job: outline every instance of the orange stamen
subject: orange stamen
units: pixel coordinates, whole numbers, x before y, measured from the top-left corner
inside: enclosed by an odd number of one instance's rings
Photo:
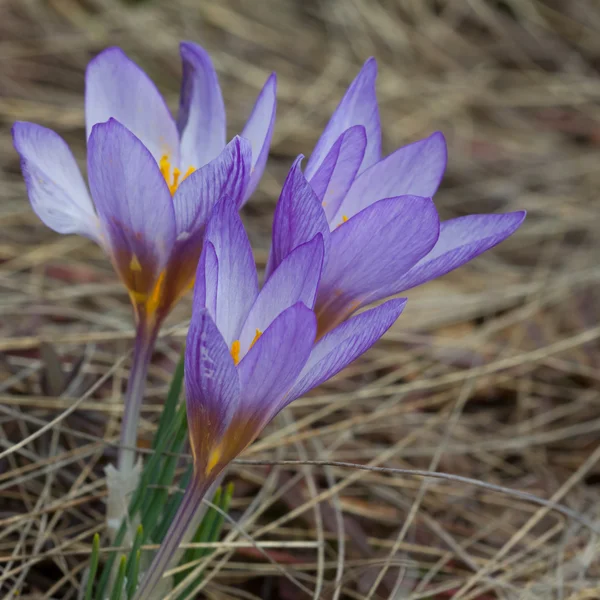
[[[235,365],[237,366],[239,364],[240,358],[240,351],[241,349],[239,340],[235,340],[232,344],[230,352]]]
[[[262,334],[264,332],[260,331],[257,327],[256,332],[254,337],[249,347],[249,350],[253,347],[258,340]]]

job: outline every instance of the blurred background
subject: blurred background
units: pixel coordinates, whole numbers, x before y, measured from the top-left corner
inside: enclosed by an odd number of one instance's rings
[[[260,265],[266,260],[273,209],[286,173],[297,154],[308,155],[345,89],[369,55],[379,60],[378,87],[385,153],[441,129],[447,138],[450,164],[435,203],[444,219],[471,213],[527,209],[527,222],[510,240],[462,269],[411,293],[407,310],[382,342],[338,377],[288,409],[243,457],[271,461],[317,458],[391,467],[440,470],[522,490],[562,503],[600,527],[600,348],[598,343],[600,227],[600,3],[588,0],[2,0],[0,10],[0,452],[59,416],[127,351],[133,334],[128,300],[101,251],[83,238],[60,236],[45,228],[31,212],[9,130],[15,120],[33,121],[55,129],[67,139],[82,167],[85,163],[83,92],[85,64],[105,46],[119,45],[152,77],[175,111],[180,84],[179,40],[193,40],[209,50],[218,71],[227,109],[229,136],[240,131],[267,76],[278,73],[278,113],[270,158],[263,181],[243,213]],[[236,484],[232,513],[252,542],[216,553],[202,598],[321,598],[585,599],[600,598],[598,544],[588,525],[515,498],[466,485],[333,467],[236,465],[229,476]],[[0,596],[7,598],[76,598],[92,534],[103,529],[105,484],[103,466],[114,460],[121,394],[128,371],[125,362],[92,397],[38,438],[0,460]],[[172,314],[152,366],[140,445],[149,439],[184,337],[191,306],[186,298]],[[237,530],[227,527],[229,539],[249,542]]]

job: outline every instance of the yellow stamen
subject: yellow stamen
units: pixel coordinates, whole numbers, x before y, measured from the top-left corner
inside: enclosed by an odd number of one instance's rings
[[[184,180],[192,174],[196,170],[193,166],[189,166],[182,180],[182,181]]]
[[[348,221],[348,217],[346,215],[342,215],[342,219],[343,223],[344,223]]]
[[[215,448],[217,449],[212,450],[209,457],[207,464],[205,472],[207,476],[214,468],[218,463],[221,457],[222,452],[221,452],[220,448]]]
[[[257,327],[256,332],[254,337],[249,347],[249,350],[253,347],[258,340],[262,334],[264,332],[260,331]]]
[[[235,365],[237,366],[240,360],[240,351],[241,349],[239,340],[235,340],[232,344],[230,352],[233,359]]]
[[[141,265],[138,258],[135,254],[133,254],[129,265],[130,270],[133,271],[140,272],[142,269]]]
[[[174,195],[181,181],[185,180],[189,175],[195,171],[195,167],[190,166],[181,180],[181,170],[176,167],[172,169],[172,168],[168,155],[163,155],[159,162],[159,168],[169,188],[171,195]],[[171,169],[173,171],[171,176]]]
[[[159,162],[159,166],[161,173],[166,181],[169,182],[170,176],[170,171],[171,167],[168,155],[163,155]]]

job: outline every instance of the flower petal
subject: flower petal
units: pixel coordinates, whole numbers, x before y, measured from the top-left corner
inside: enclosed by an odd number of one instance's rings
[[[381,290],[386,291],[396,281],[434,246],[439,232],[439,219],[434,205],[431,199],[414,196],[405,196],[381,200],[365,209],[332,232],[330,253],[320,285],[315,310],[318,316],[320,335],[332,329],[360,307],[385,297]]]
[[[273,225],[272,245],[266,271],[268,277],[272,273],[287,255],[296,247],[311,240],[318,234],[322,235],[324,247],[324,259],[326,263],[330,236],[328,223],[324,212],[318,199],[302,173],[300,163],[303,157],[299,156],[294,163],[284,183],[278,203],[275,210]]]
[[[114,119],[95,125],[88,141],[88,173],[91,192],[118,271],[127,283],[130,276],[137,281],[145,281],[128,287],[142,293],[149,291],[144,288],[153,284],[155,279],[167,263],[175,238],[175,218],[169,190],[156,162],[138,138]]]
[[[247,422],[259,421],[261,429],[277,414],[284,402],[284,397],[304,366],[310,354],[315,339],[316,325],[314,313],[302,303],[297,303],[280,314],[270,325],[238,365],[238,372],[243,393],[239,411]]]
[[[177,231],[178,237],[186,239],[190,236],[202,231],[211,212],[216,203],[224,196],[228,196],[231,202],[238,208],[240,203],[250,175],[251,150],[248,141],[236,136],[225,148],[221,154],[208,164],[195,171],[181,182],[173,198]]]
[[[253,342],[257,330],[261,332],[265,331],[276,317],[286,309],[300,301],[309,308],[313,307],[321,274],[321,270],[323,258],[323,244],[321,235],[317,234],[311,241],[301,245],[293,250],[281,263],[265,283],[249,313],[239,336],[240,345],[243,355]]]
[[[433,249],[418,262],[400,279],[394,283],[392,294],[409,289],[443,275],[464,264],[503,241],[515,232],[520,227],[526,216],[525,210],[504,214],[470,215],[454,219],[441,223],[439,237]]]
[[[65,141],[57,134],[51,130],[33,123],[16,122],[12,129],[13,143],[21,159],[21,166],[31,204],[34,211],[47,226],[59,233],[76,233],[100,242],[99,222],[83,178],[75,160]]]
[[[333,221],[341,221],[343,215],[349,218],[379,199],[407,195],[432,197],[437,190],[445,170],[447,159],[446,143],[443,135],[438,132],[425,139],[401,148],[360,174],[354,182],[339,209]]]
[[[309,182],[317,197],[321,201],[329,223],[336,214],[341,203],[353,182],[363,159],[367,142],[366,133],[363,125],[356,125],[342,133]]]
[[[108,48],[96,56],[88,65],[86,72],[85,107],[87,136],[90,136],[94,125],[114,118],[138,137],[158,162],[162,156],[168,156],[171,164],[177,166],[179,162],[179,140],[176,125],[163,98],[150,78],[118,48]]]
[[[375,58],[369,58],[357,76],[349,87],[326,127],[310,157],[306,169],[306,176],[309,180],[313,177],[324,160],[335,142],[344,131],[355,125],[361,125],[365,127],[367,139],[367,145],[361,168],[361,172],[380,160],[381,152],[381,129],[375,87],[375,82],[377,74],[377,64]]]
[[[190,434],[190,442],[193,452],[196,471],[204,473],[212,451],[218,444],[239,405],[240,397],[240,384],[237,372],[225,341],[206,310],[200,307],[195,307],[187,337],[184,372],[188,422]]]
[[[205,248],[198,266],[197,279],[199,283],[194,299],[194,306],[202,305],[212,294],[216,288],[214,320],[227,344],[231,346],[232,342],[238,338],[241,327],[258,294],[258,280],[251,247],[236,207],[228,198],[223,198],[215,207],[208,222],[205,238]],[[216,274],[214,259],[216,257]]]
[[[301,396],[310,390],[332,377],[365,352],[389,329],[402,312],[406,304],[407,299],[393,299],[349,319],[324,336],[315,346],[306,364],[286,399],[286,404]]]
[[[224,150],[226,138],[226,119],[224,103],[216,72],[208,53],[198,45],[190,42],[184,42],[179,45],[183,66],[183,71],[178,123],[178,127],[181,138],[181,164],[184,171],[190,166],[200,168],[216,158]]]
[[[273,72],[267,80],[257,99],[251,114],[240,136],[250,141],[252,148],[252,174],[243,201],[245,203],[257,186],[263,173],[267,160],[274,127],[276,112],[276,93],[277,83],[276,76]]]

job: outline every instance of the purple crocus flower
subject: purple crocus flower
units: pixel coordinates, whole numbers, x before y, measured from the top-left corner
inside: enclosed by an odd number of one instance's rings
[[[444,136],[439,133],[399,149],[383,159],[380,154],[381,131],[375,90],[376,62],[370,59],[350,86],[314,149],[303,175],[300,164],[302,156],[294,164],[283,187],[275,214],[272,245],[267,272],[272,272],[291,251],[317,234],[322,236],[325,250],[323,274],[315,305],[318,322],[318,338],[333,329],[360,308],[382,299],[395,295],[447,273],[474,258],[507,238],[521,225],[525,216],[523,211],[502,214],[470,215],[440,223],[431,199],[439,185],[448,160]]]
[[[182,502],[181,507],[135,598],[141,598],[158,581],[171,555],[178,546],[202,497],[228,464],[254,440],[275,415],[291,402],[337,373],[372,346],[394,322],[403,310],[406,299],[394,299],[351,318],[315,342],[318,322],[312,309],[319,284],[324,252],[323,238],[319,233],[295,248],[283,259],[260,291],[251,247],[237,212],[231,204],[222,200],[216,206],[208,224],[196,278],[193,313],[185,353],[185,384],[190,442],[194,461],[195,475]]]

